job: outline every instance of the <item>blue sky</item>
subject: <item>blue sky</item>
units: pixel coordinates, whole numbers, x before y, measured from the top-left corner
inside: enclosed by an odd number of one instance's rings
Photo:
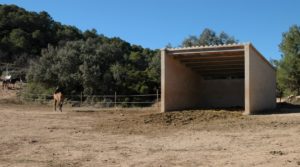
[[[178,46],[184,38],[190,35],[199,35],[204,28],[210,28],[214,30],[218,33],[224,31],[229,34],[236,37],[240,42],[252,42],[259,51],[268,59],[279,59],[281,54],[279,51],[278,46],[282,39],[282,33],[288,31],[289,27],[294,24],[300,25],[300,12],[299,8],[300,4],[300,0],[213,0],[113,0],[32,0],[0,0],[0,4],[15,4],[28,10],[33,11],[47,11],[55,20],[69,25],[73,25],[83,30],[95,28],[100,33],[110,37],[117,36],[133,44],[137,44],[154,49],[163,48],[166,44],[170,43],[174,46]]]

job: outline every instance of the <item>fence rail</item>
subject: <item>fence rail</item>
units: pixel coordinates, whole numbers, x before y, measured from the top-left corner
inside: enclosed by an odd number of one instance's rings
[[[158,107],[158,103],[156,106],[153,105],[160,101],[160,95],[157,90],[157,94],[146,94],[124,95],[119,95],[116,93],[113,95],[86,95],[82,94],[74,95],[65,95],[66,99],[65,102],[68,103],[72,103],[80,106],[89,105],[97,105],[101,107],[101,105],[104,107],[116,107],[121,106],[123,107],[140,106],[142,107],[147,106]],[[49,102],[53,99],[52,98],[53,95],[47,94],[39,94],[25,93],[21,93],[19,97],[20,97],[20,100],[37,102],[44,103]]]
[[[144,94],[128,95],[120,95],[116,94],[118,95],[83,95],[85,97],[103,97],[103,98],[107,97],[111,97],[111,98],[116,96],[119,97],[146,97],[155,96],[159,95],[160,97],[160,94]],[[46,94],[39,94],[25,93],[21,93],[27,95],[40,96],[44,96],[51,97],[54,95]],[[81,95],[69,95],[67,94],[64,96],[69,97],[78,97],[83,96]]]

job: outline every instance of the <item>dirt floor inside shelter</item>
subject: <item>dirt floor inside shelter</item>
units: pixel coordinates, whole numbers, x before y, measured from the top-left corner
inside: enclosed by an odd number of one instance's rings
[[[134,166],[138,167],[143,166],[232,166],[292,166],[300,166],[300,113],[246,116],[242,115],[240,111],[212,111],[206,110],[165,113],[159,113],[153,109],[136,109],[102,110],[91,108],[78,108],[66,107],[63,112],[53,112],[51,106],[44,105],[20,104],[13,99],[2,96],[0,100],[0,166],[22,167],[26,166],[30,167],[57,166]]]

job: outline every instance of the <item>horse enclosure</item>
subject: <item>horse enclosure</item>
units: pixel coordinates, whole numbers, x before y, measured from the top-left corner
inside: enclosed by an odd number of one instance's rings
[[[209,110],[159,113],[156,108],[131,108],[103,109],[88,107],[76,107],[66,106],[63,112],[53,112],[52,106],[38,103],[25,103],[18,100],[16,93],[11,90],[3,93],[1,89],[0,104],[0,166],[37,166],[41,167],[58,166],[159,166],[289,166],[293,167],[300,164],[300,147],[299,143],[300,137],[300,113],[276,115],[267,115],[247,116],[238,111],[221,111]]]

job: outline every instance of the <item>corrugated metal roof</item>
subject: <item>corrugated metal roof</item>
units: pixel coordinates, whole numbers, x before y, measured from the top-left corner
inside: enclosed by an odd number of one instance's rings
[[[242,46],[247,45],[252,43],[249,42],[245,42],[247,43],[236,43],[230,44],[210,45],[198,46],[184,47],[168,48],[164,48],[160,50],[165,50],[174,51],[179,50],[194,49],[212,48],[215,48],[230,47]]]

